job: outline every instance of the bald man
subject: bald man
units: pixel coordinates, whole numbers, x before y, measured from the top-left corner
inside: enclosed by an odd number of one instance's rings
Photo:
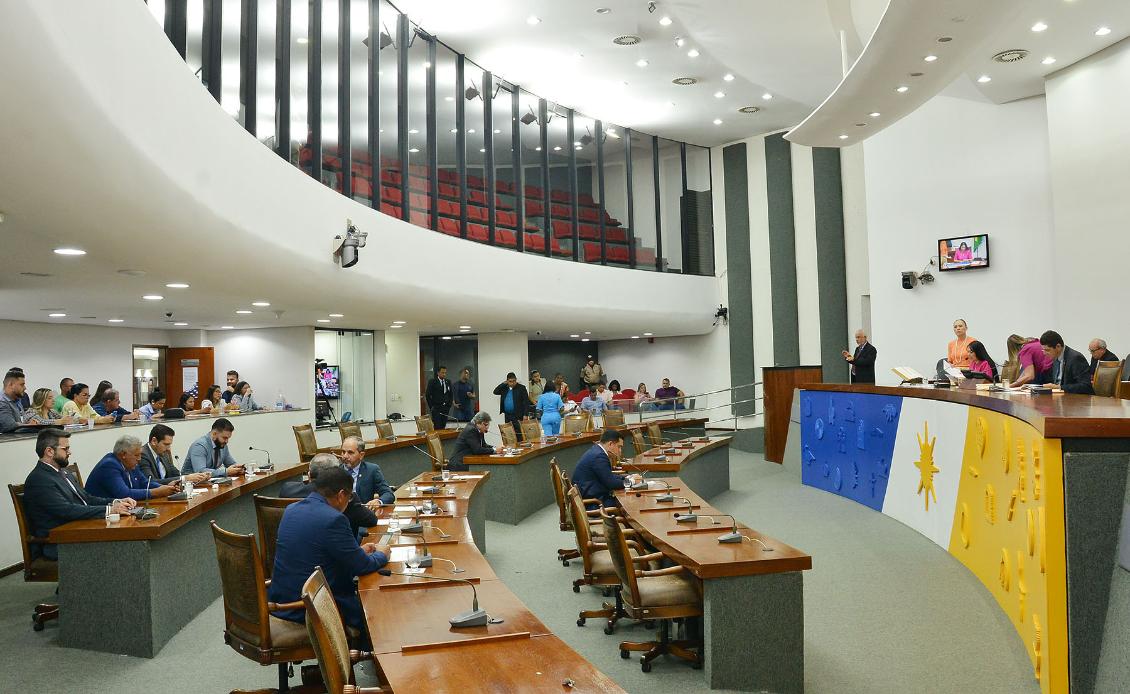
[[[842,351],[842,356],[851,366],[851,384],[875,384],[875,364],[877,353],[876,348],[868,342],[868,338],[865,332],[861,329],[855,332],[856,347],[854,352]]]

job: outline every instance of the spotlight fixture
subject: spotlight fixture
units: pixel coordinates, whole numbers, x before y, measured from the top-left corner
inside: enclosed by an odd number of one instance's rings
[[[700,54],[698,50],[693,48],[687,52],[687,56],[691,58],[695,58],[699,56]]]
[[[472,100],[476,98],[480,97],[480,93],[476,86],[472,82],[472,86],[467,88],[464,93],[466,100]]]
[[[1037,33],[1043,32],[1048,29],[1048,25],[1042,21],[1038,21],[1031,27],[1031,31]]]
[[[734,80],[735,78],[733,74],[732,73],[728,73],[723,76],[723,80],[729,82]]]
[[[636,66],[642,68],[647,67],[649,63],[648,60],[644,59],[640,59],[636,61]]]
[[[1106,26],[1099,26],[1094,33],[1095,36],[1105,36],[1111,34],[1111,29]]]
[[[668,16],[664,16],[659,19],[659,24],[662,26],[668,26],[672,24],[672,19]]]
[[[908,91],[909,89],[910,88],[904,85],[899,87],[895,90],[899,93],[904,93]]]
[[[978,83],[982,83],[982,84],[990,82],[992,78],[990,76],[986,75],[981,75],[977,80]]]

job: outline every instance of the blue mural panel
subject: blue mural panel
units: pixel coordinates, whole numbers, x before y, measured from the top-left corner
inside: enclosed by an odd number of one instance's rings
[[[848,498],[882,512],[902,402],[902,397],[870,394],[801,390],[800,407],[802,483]]]

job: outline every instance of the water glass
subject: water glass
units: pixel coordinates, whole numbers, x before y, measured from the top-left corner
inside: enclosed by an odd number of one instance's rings
[[[449,470],[445,469],[441,472],[442,481],[447,482],[451,479],[451,474]]]
[[[409,552],[406,558],[406,564],[410,569],[415,570],[419,568],[422,558],[413,547]]]

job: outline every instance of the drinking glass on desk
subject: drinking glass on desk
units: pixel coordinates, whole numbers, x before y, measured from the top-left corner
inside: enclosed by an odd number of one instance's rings
[[[395,516],[390,516],[388,525],[390,533],[394,533],[399,532],[399,528],[400,522],[399,518]]]
[[[417,553],[416,549],[412,548],[408,552],[405,562],[409,568],[414,571],[419,569],[422,559],[421,555]]]
[[[248,475],[253,475],[257,474],[259,465],[257,459],[253,459],[247,464],[246,473]]]

